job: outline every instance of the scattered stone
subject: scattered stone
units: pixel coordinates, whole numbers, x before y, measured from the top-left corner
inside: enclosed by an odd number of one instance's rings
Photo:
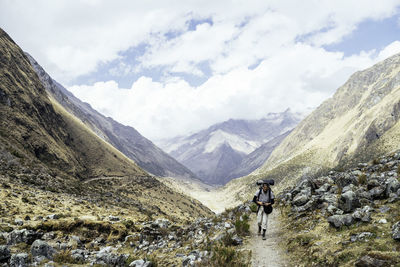
[[[119,217],[110,215],[109,218],[108,216],[109,221],[120,221],[120,218]]]
[[[15,230],[9,233],[4,234],[4,236],[6,240],[8,245],[13,245],[19,243],[26,243],[30,245],[37,239],[41,238],[42,234],[33,231],[31,230],[24,229],[20,230]]]
[[[393,239],[398,240],[396,241],[400,241],[400,221],[396,222],[392,227],[392,235]]]
[[[25,267],[29,266],[29,255],[26,253],[21,253],[17,254],[14,254],[11,256],[10,263],[9,262],[10,267]]]
[[[52,214],[45,217],[47,219],[53,220],[60,219],[60,215],[56,214]]]
[[[341,195],[339,203],[339,208],[343,210],[345,212],[351,212],[357,208],[361,207],[359,200],[356,195],[352,190],[349,190]]]
[[[334,228],[339,228],[343,226],[343,225],[350,226],[354,221],[353,217],[349,214],[344,214],[346,215],[335,215],[328,217],[328,222],[331,224],[329,225],[336,227]]]
[[[5,245],[1,245],[0,248],[0,262],[4,262],[8,261],[8,260],[11,256],[10,249]]]
[[[55,253],[56,252],[54,248],[44,241],[38,239],[34,241],[31,247],[31,253],[33,257],[42,256],[48,259],[53,259],[53,256]]]
[[[22,219],[18,218],[16,219],[15,219],[14,223],[19,226],[21,226],[25,223],[24,222]]]
[[[387,262],[386,261],[374,258],[371,257],[367,255],[366,255],[362,257],[355,263],[355,266],[358,267],[376,267],[387,266]]]
[[[384,219],[381,219],[377,222],[381,224],[386,224],[387,222],[387,220],[383,218]]]
[[[243,239],[236,235],[232,238],[233,244],[233,245],[238,246],[238,245],[242,245],[243,243]]]

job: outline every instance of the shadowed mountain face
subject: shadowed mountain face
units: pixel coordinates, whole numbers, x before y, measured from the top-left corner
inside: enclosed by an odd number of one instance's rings
[[[283,138],[278,138],[296,125],[302,116],[301,114],[295,114],[288,110],[282,113],[271,113],[265,118],[258,120],[231,120],[211,126],[207,129],[191,135],[190,136],[178,137],[166,140],[161,140],[158,144],[165,150],[195,173],[202,181],[211,184],[224,184],[228,182],[233,178],[248,174],[263,164],[270,154],[274,147],[276,147]]]
[[[128,207],[133,215],[150,216],[156,214],[180,220],[183,218],[190,219],[186,214],[201,215],[210,214],[210,211],[199,203],[171,190],[152,177],[119,151],[103,140],[78,119],[72,115],[48,94],[26,56],[4,31],[0,29],[0,180],[6,183],[33,186],[52,192],[72,193],[89,199],[95,203],[107,203],[112,205]]]
[[[31,56],[26,54],[48,93],[69,112],[78,118],[100,137],[112,145],[128,157],[133,160],[141,167],[145,170],[155,175],[164,177],[168,176],[191,179],[196,176],[188,169],[166,153],[156,146],[149,140],[144,137],[132,127],[122,125],[111,118],[104,116],[95,110],[88,104],[81,101],[68,91],[61,85],[51,78],[35,60]]]

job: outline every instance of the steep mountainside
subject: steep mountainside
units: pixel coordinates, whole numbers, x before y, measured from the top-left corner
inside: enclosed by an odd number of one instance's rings
[[[112,145],[136,163],[145,170],[152,174],[164,177],[169,176],[183,178],[195,178],[195,175],[189,170],[155,145],[149,140],[144,137],[132,127],[122,125],[111,118],[104,116],[95,110],[88,104],[81,101],[61,85],[51,78],[37,62],[28,54],[26,54],[48,93],[68,111],[79,119],[100,137]]]
[[[397,54],[365,70],[353,74],[345,84],[337,90],[333,97],[324,102],[292,131],[272,153],[264,165],[248,176],[233,181],[226,187],[236,192],[238,198],[246,198],[252,193],[255,180],[262,178],[273,178],[277,180],[280,188],[293,184],[299,177],[308,177],[325,173],[332,168],[339,169],[352,166],[358,162],[363,162],[398,149],[400,142],[400,54]]]
[[[28,184],[48,191],[68,193],[87,197],[96,202],[107,202],[111,205],[129,207],[132,216],[139,214],[149,216],[156,214],[167,216],[175,220],[190,219],[187,213],[201,215],[210,214],[209,210],[200,204],[171,190],[149,175],[123,154],[100,138],[80,121],[74,117],[56,102],[49,99],[45,89],[24,53],[10,38],[5,32],[0,29],[0,110],[1,114],[0,127],[0,178],[8,183],[18,184],[19,183]],[[162,201],[163,205],[158,205]]]
[[[214,125],[204,130],[189,136],[179,137],[159,141],[158,145],[194,172],[199,178],[208,183],[215,184],[224,184],[234,177],[239,173],[243,173],[247,174],[262,164],[268,157],[269,153],[261,153],[259,151],[252,155],[253,160],[256,154],[263,158],[259,159],[246,168],[241,167],[235,172],[236,167],[240,164],[245,157],[264,144],[293,128],[302,118],[302,114],[295,114],[287,110],[282,113],[271,113],[265,118],[258,120],[231,120]],[[270,143],[276,145],[277,141]]]
[[[240,163],[240,164],[235,167],[234,171],[229,174],[228,178],[230,179],[241,177],[249,174],[264,164],[274,149],[289,135],[291,131],[288,131],[283,134],[278,136],[273,139],[262,145],[251,153],[245,156]]]
[[[264,172],[282,164],[289,165],[293,169],[301,170],[302,174],[312,171],[351,163],[352,161],[367,160],[375,155],[379,155],[397,148],[399,143],[397,139],[392,139],[397,135],[395,131],[390,130],[397,128],[400,115],[400,55],[398,54],[381,62],[366,70],[355,73],[350,78],[343,86],[338,89],[334,96],[326,101],[297,126],[293,131],[274,151],[259,172]]]

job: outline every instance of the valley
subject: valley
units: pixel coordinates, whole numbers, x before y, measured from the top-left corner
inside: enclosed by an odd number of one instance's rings
[[[101,114],[77,98],[49,76],[34,58],[21,50],[5,31],[0,31],[0,264],[7,266],[260,266],[398,266],[400,247],[400,53],[392,56],[364,70],[356,72],[328,99],[308,115],[293,112],[289,109],[279,113],[270,113],[258,120],[230,119],[189,135],[151,142],[136,130]],[[256,206],[252,201],[260,179],[273,179],[276,184],[272,187],[275,197],[274,211],[270,218],[266,241],[256,234]]]

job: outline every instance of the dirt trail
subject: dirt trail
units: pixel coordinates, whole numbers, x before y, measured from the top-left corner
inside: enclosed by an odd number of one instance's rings
[[[285,252],[281,250],[279,246],[280,242],[281,230],[279,227],[279,223],[278,214],[279,210],[274,210],[274,212],[270,215],[268,219],[267,240],[262,240],[262,237],[257,235],[258,227],[256,221],[256,214],[252,212],[250,223],[250,230],[251,234],[250,238],[246,241],[245,248],[252,251],[252,267],[284,267],[289,266],[285,258]]]

